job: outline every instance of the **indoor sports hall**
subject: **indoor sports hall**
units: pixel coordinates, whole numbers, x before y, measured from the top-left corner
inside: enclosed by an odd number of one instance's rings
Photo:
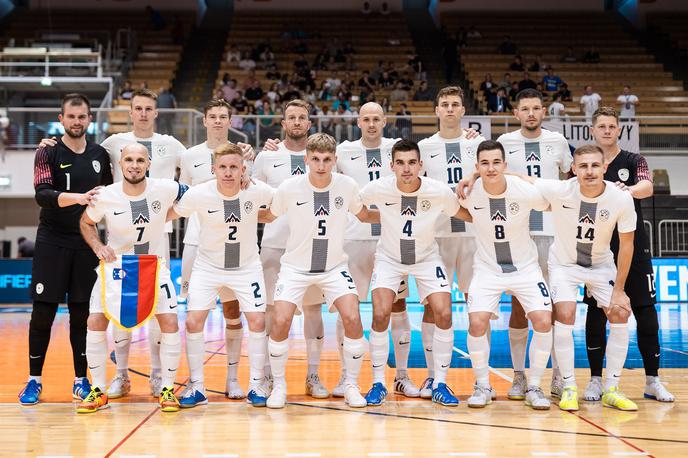
[[[0,347],[6,349],[0,361],[0,457],[675,457],[688,456],[688,180],[688,4],[679,0],[580,0],[576,2],[420,0],[123,0],[0,0]],[[497,398],[480,407],[472,401],[478,386],[469,348],[469,301],[458,276],[449,278],[453,339],[446,384],[459,405],[438,398],[431,378],[428,397],[396,389],[399,370],[420,390],[432,376],[432,338],[427,342],[427,312],[413,276],[395,298],[406,296],[406,340],[396,342],[394,309],[384,376],[386,398],[374,404],[367,395],[376,381],[372,351],[362,354],[356,387],[368,405],[354,408],[350,398],[331,394],[344,381],[338,340],[337,315],[321,304],[323,327],[310,336],[306,314],[296,313],[288,335],[287,395],[284,407],[245,398],[259,386],[266,399],[275,388],[268,372],[258,385],[252,382],[253,334],[246,317],[224,318],[221,292],[202,333],[202,388],[197,395],[187,353],[188,279],[200,261],[183,262],[197,247],[186,235],[210,230],[189,218],[177,218],[163,237],[170,251],[156,257],[158,269],[168,270],[173,292],[161,282],[160,271],[137,286],[139,305],[129,340],[128,366],[117,367],[117,326],[108,326],[105,371],[92,361],[92,323],[86,328],[91,293],[107,300],[104,275],[90,248],[107,245],[119,207],[106,208],[90,242],[81,217],[97,205],[100,193],[91,198],[64,152],[47,170],[42,158],[79,140],[102,152],[112,171],[89,159],[86,168],[104,178],[97,185],[131,179],[115,159],[106,139],[133,134],[131,142],[147,147],[149,165],[177,155],[168,177],[180,183],[176,201],[216,175],[213,138],[239,145],[254,187],[264,155],[285,160],[265,165],[276,170],[291,159],[291,175],[309,176],[311,169],[289,144],[299,127],[305,154],[306,136],[323,132],[336,139],[338,172],[343,148],[358,145],[345,160],[368,159],[363,180],[373,182],[388,165],[380,148],[366,149],[366,138],[414,140],[422,160],[426,142],[445,133],[453,121],[461,136],[500,141],[507,166],[514,152],[502,135],[526,130],[530,123],[565,140],[567,161],[552,178],[566,180],[576,148],[596,143],[615,176],[604,175],[607,187],[617,186],[635,197],[637,218],[635,253],[625,287],[629,299],[628,344],[619,386],[624,403],[608,402],[607,378],[596,400],[586,400],[591,379],[612,339],[614,322],[592,340],[591,310],[607,322],[600,310],[586,304],[583,284],[577,290],[573,346],[578,408],[564,408],[550,381],[562,379],[549,358],[540,383],[549,408],[536,411],[511,393],[524,373],[531,377],[531,357],[523,346],[524,369],[515,371],[513,297],[505,290],[489,326],[489,384]],[[167,336],[153,316],[166,294],[178,324],[178,366],[171,391],[154,398],[150,381],[170,365],[151,362],[150,335]],[[475,152],[448,142],[439,179],[455,190],[473,170],[461,164]],[[524,174],[538,178],[552,148],[524,136]],[[358,307],[366,346],[371,340],[374,305],[368,290]],[[301,127],[289,123],[287,102],[298,98],[307,102]],[[110,381],[127,380],[125,392],[95,389],[94,369]],[[523,90],[534,92],[540,115],[518,115]],[[132,226],[161,215],[159,200],[135,218],[136,201],[131,203]],[[611,168],[604,140],[636,162]],[[261,250],[271,247],[275,231],[262,222],[256,227]],[[83,107],[88,100],[90,118],[69,121],[69,110]],[[458,93],[461,107],[447,115],[441,101]],[[56,309],[45,295],[58,283],[65,285]],[[615,123],[612,137],[600,138],[599,119]],[[159,288],[142,312],[145,281]],[[377,127],[365,123],[366,106],[380,111]],[[274,358],[269,330],[264,338],[266,364]],[[120,255],[148,255],[133,241]],[[280,295],[284,284],[268,280],[266,263],[265,287]],[[141,97],[153,103],[150,114],[136,112]],[[192,147],[203,146],[208,161],[195,160]],[[552,283],[543,298],[558,310]],[[313,373],[327,395],[312,395]],[[108,318],[123,321],[117,310],[106,304]],[[45,246],[67,250],[47,259]],[[509,219],[520,207],[506,204],[503,211]],[[150,168],[140,180],[163,179]],[[228,395],[230,374],[240,395]],[[250,283],[255,298],[263,300],[258,283]],[[194,182],[201,165],[211,175]],[[579,242],[595,237],[579,229]],[[342,233],[359,224],[352,216]],[[183,403],[189,392],[202,401]],[[95,392],[101,399],[84,411]],[[224,224],[234,224],[225,205]],[[533,327],[523,340],[533,346]],[[397,361],[403,345],[408,363]],[[69,218],[71,233],[58,229]],[[78,251],[94,264],[71,257]],[[244,204],[239,211],[244,216],[254,209]],[[349,266],[360,255],[349,250]],[[86,99],[62,99],[73,92]],[[461,89],[444,97],[447,86]],[[209,115],[226,111],[224,121]],[[601,221],[616,209],[599,212]]]

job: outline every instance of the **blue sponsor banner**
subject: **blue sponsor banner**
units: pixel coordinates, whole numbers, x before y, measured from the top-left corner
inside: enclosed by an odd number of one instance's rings
[[[653,260],[656,293],[658,302],[688,302],[688,259],[682,258],[658,258]],[[0,303],[30,303],[29,289],[31,281],[31,260],[25,259],[0,259]],[[170,268],[172,279],[178,294],[181,283],[181,259],[172,259]],[[408,302],[419,302],[418,292],[414,280],[410,280]],[[457,283],[453,281],[452,302],[464,302],[464,296],[458,289]],[[510,296],[503,295],[502,302],[510,302]],[[582,300],[582,286],[579,291],[579,300]],[[366,301],[370,302],[370,295]]]

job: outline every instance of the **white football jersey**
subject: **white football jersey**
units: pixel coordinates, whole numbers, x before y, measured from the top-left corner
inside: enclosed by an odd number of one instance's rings
[[[274,188],[278,188],[284,181],[293,176],[305,175],[307,171],[305,164],[305,150],[296,152],[288,150],[282,141],[276,151],[262,151],[256,156],[252,172],[252,177],[262,181]],[[285,218],[278,219],[265,226],[261,246],[270,248],[285,249],[289,233],[289,225]]]
[[[145,191],[137,196],[131,196],[124,193],[122,180],[102,189],[94,206],[88,206],[86,210],[88,216],[95,222],[100,222],[104,217],[107,227],[107,235],[108,245],[118,254],[154,254],[164,259],[168,256],[164,251],[166,245],[163,238],[167,211],[172,207],[174,202],[183,195],[187,187],[173,180],[147,178]]]
[[[231,197],[224,196],[218,191],[216,179],[192,187],[175,206],[175,210],[180,216],[188,217],[195,212],[200,222],[199,248],[197,262],[221,269],[236,269],[259,261],[257,238],[258,211],[261,206],[269,206],[274,192],[273,188],[259,181]]]
[[[567,140],[560,133],[542,129],[541,137],[531,139],[524,137],[519,130],[502,135],[497,139],[504,147],[508,171],[548,179],[559,179],[559,172],[565,173],[569,172],[572,162],[572,157]],[[532,212],[530,222],[530,230],[532,234],[554,236],[554,231],[551,213]]]
[[[179,181],[190,186],[195,186],[201,183],[216,179],[212,169],[213,163],[213,150],[207,146],[207,142],[191,147],[181,156],[180,165],[180,172]]]
[[[398,139],[382,138],[379,148],[367,149],[360,140],[343,142],[337,148],[337,171],[354,179],[361,189],[370,182],[393,173],[390,166],[391,160],[391,149]],[[377,240],[381,232],[380,224],[363,223],[354,216],[349,214],[349,223],[345,236],[345,240]]]
[[[333,172],[331,184],[325,188],[316,188],[312,186],[307,175],[287,179],[278,188],[273,198],[271,212],[276,216],[286,215],[289,232],[285,253],[279,262],[297,271],[307,273],[318,273],[325,272],[348,260],[343,248],[345,231],[349,213],[358,214],[362,208],[358,186],[352,178]]]
[[[432,136],[422,140],[418,143],[423,164],[423,169],[421,173],[438,181],[446,183],[453,190],[462,178],[475,172],[476,152],[479,144],[486,139],[481,135],[469,141],[465,136],[449,139],[441,137],[438,132]],[[456,218],[440,215],[436,228],[436,237],[453,237],[474,235],[470,224]]]
[[[613,183],[605,181],[606,186],[604,192],[596,198],[587,198],[580,193],[580,187],[576,177],[565,181],[551,180],[536,180],[536,187],[550,203],[555,227],[554,243],[550,251],[550,261],[560,265],[577,265],[588,267],[615,262],[610,247],[610,240],[617,224],[619,233],[635,232],[636,226],[636,216],[633,199],[629,192],[618,189]]]
[[[537,248],[528,231],[531,211],[543,211],[550,205],[532,184],[513,176],[505,176],[507,183],[506,191],[498,195],[489,194],[484,188],[482,179],[477,180],[472,191],[465,200],[461,200],[461,205],[469,211],[473,218],[477,248],[474,264],[479,265],[497,273],[508,273],[522,271],[538,266],[538,255]]]
[[[159,178],[174,179],[176,174],[176,168],[180,166],[181,157],[185,153],[186,149],[178,140],[171,136],[155,133],[149,138],[136,138],[133,132],[127,132],[114,134],[104,140],[101,145],[108,151],[113,168],[113,176],[115,182],[123,180],[122,172],[119,163],[122,149],[126,146],[132,143],[139,143],[143,145],[148,149],[151,162],[148,176],[152,178]]]
[[[446,216],[455,215],[459,209],[459,202],[455,194],[445,183],[425,177],[421,177],[421,187],[414,193],[404,193],[398,189],[396,176],[388,176],[372,182],[365,186],[361,192],[361,199],[366,206],[378,206],[380,212],[382,232],[375,252],[397,262],[407,265],[416,264],[438,254],[435,229],[437,218],[442,214]]]

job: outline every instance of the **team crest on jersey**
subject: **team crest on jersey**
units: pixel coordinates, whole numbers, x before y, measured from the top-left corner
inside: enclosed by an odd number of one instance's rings
[[[339,209],[343,207],[344,201],[342,197],[341,196],[337,196],[334,200],[334,202],[336,209]]]
[[[112,274],[113,281],[114,280],[121,280],[126,277],[126,272],[124,269],[118,268],[114,268]]]
[[[545,152],[549,155],[553,155],[556,153],[551,145],[547,145],[545,148]]]
[[[502,214],[500,210],[496,210],[495,213],[492,214],[491,219],[493,221],[506,221],[506,216]]]
[[[276,296],[282,295],[281,294],[284,288],[284,285],[281,283],[280,283],[276,285],[275,293],[275,297]]]
[[[152,210],[156,213],[159,213],[161,209],[161,205],[160,201],[156,200],[157,201],[153,201],[151,205]]]
[[[378,157],[372,157],[370,161],[368,163],[368,168],[381,168],[382,166],[381,162],[376,158]]]
[[[225,223],[236,223],[241,221],[240,216],[238,216],[233,212],[230,213],[230,214],[225,217]]]
[[[101,165],[99,161],[95,160],[92,161],[92,166],[94,170],[96,173],[100,173],[101,169]]]
[[[601,221],[606,221],[609,219],[610,215],[610,214],[609,210],[605,209],[601,209],[599,213],[599,217]]]
[[[512,202],[509,206],[510,213],[514,215],[518,213],[520,209],[519,204],[515,202]]]
[[[619,179],[622,181],[627,181],[629,178],[630,174],[628,169],[626,168],[621,168],[623,169],[619,169],[618,174]]]
[[[326,209],[324,205],[320,205],[315,212],[315,216],[327,216],[329,215],[329,211]]]
[[[582,224],[589,224],[593,225],[595,224],[595,220],[587,213],[580,218],[579,219],[579,223]]]
[[[416,216],[416,212],[411,206],[407,206],[401,210],[401,215],[404,216]]]
[[[156,145],[155,148],[155,152],[158,156],[162,157],[166,155],[167,151],[167,147],[164,145]]]
[[[253,203],[250,201],[248,201],[244,203],[244,210],[246,213],[250,213],[251,212],[253,208]]]
[[[539,161],[541,160],[540,155],[538,152],[533,151],[527,156],[526,160],[529,161]]]
[[[431,202],[428,200],[423,200],[421,203],[421,210],[425,212],[429,210],[431,207]]]

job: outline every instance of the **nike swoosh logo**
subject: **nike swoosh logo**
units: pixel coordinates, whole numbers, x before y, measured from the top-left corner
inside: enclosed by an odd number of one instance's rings
[[[375,368],[378,368],[383,366],[382,364],[380,365],[374,365],[371,367]]]
[[[364,355],[357,355],[359,356],[354,355],[353,358],[354,359],[359,359]]]
[[[194,168],[196,168],[200,166],[206,164],[204,163],[200,163],[198,164],[194,164]]]
[[[299,202],[297,201],[296,205],[299,206],[303,205],[309,202]]]
[[[398,342],[398,345],[407,345],[411,342],[407,341],[405,342]]]
[[[588,352],[589,351],[592,351],[601,349],[601,347],[587,347]]]
[[[239,363],[237,362],[229,362],[228,365],[229,366],[237,365]]]
[[[385,205],[388,206],[395,205],[396,203],[397,202],[391,203],[389,203],[385,202]]]
[[[442,368],[446,368],[449,367],[449,364],[445,364],[447,365],[441,365]]]
[[[571,207],[564,205],[561,206],[565,209],[575,209],[575,207]]]
[[[401,294],[405,292],[407,290],[405,289],[397,291],[397,294]]]
[[[551,305],[551,303],[544,303],[543,306],[548,307],[552,306]]]
[[[220,211],[218,210],[208,210],[206,211],[210,214],[215,213]]]
[[[115,211],[114,214],[116,216],[126,213],[126,211],[118,212]]]
[[[262,378],[252,378],[253,381],[261,381],[264,379]]]
[[[656,358],[660,356],[659,352],[658,354],[653,355],[656,357]]]
[[[615,378],[619,378],[620,376],[621,375],[613,374],[611,375]]]
[[[30,356],[29,355],[30,359],[36,359],[41,358],[40,354],[39,356],[35,356],[31,355]]]
[[[126,339],[116,340],[113,342],[116,344],[129,340],[128,338]]]
[[[432,352],[432,348],[425,348],[425,351],[430,352]]]
[[[363,156],[358,155],[360,156],[355,156],[351,157],[351,160],[355,160]]]
[[[316,340],[322,340],[324,337],[325,336],[316,336]]]
[[[92,370],[97,368],[100,366],[92,366],[94,367],[89,366],[89,370],[90,369]]]
[[[509,154],[513,154],[518,152],[518,150],[513,150],[515,151],[509,151]]]
[[[448,286],[448,283],[444,283],[446,284],[441,284],[440,287],[444,287]]]
[[[81,353],[81,356],[86,356],[86,354],[85,353]]]
[[[487,207],[478,207],[474,206],[474,210],[481,210],[485,208]]]
[[[356,289],[356,287],[354,286],[349,286],[348,289],[351,290]]]
[[[566,377],[566,376],[562,378],[565,380],[567,380],[573,377],[574,376],[570,376]]]
[[[277,164],[273,164],[273,168],[275,168],[279,167],[283,165],[285,165],[285,163],[281,163]]]
[[[72,166],[74,164],[60,164],[60,169],[65,169]]]
[[[270,352],[270,357],[274,357],[275,358],[280,357],[280,355],[275,355],[271,353]]]
[[[177,368],[173,369],[168,368],[168,371],[171,372],[176,372],[177,370]]]
[[[254,303],[255,307],[260,307],[264,305],[265,305],[265,303],[261,303],[259,304],[255,304]]]
[[[176,304],[174,305],[170,305],[169,309],[170,308],[171,309],[175,309],[178,305]]]
[[[430,155],[430,157],[431,159],[436,157],[439,156],[439,152],[438,154],[432,155]]]

